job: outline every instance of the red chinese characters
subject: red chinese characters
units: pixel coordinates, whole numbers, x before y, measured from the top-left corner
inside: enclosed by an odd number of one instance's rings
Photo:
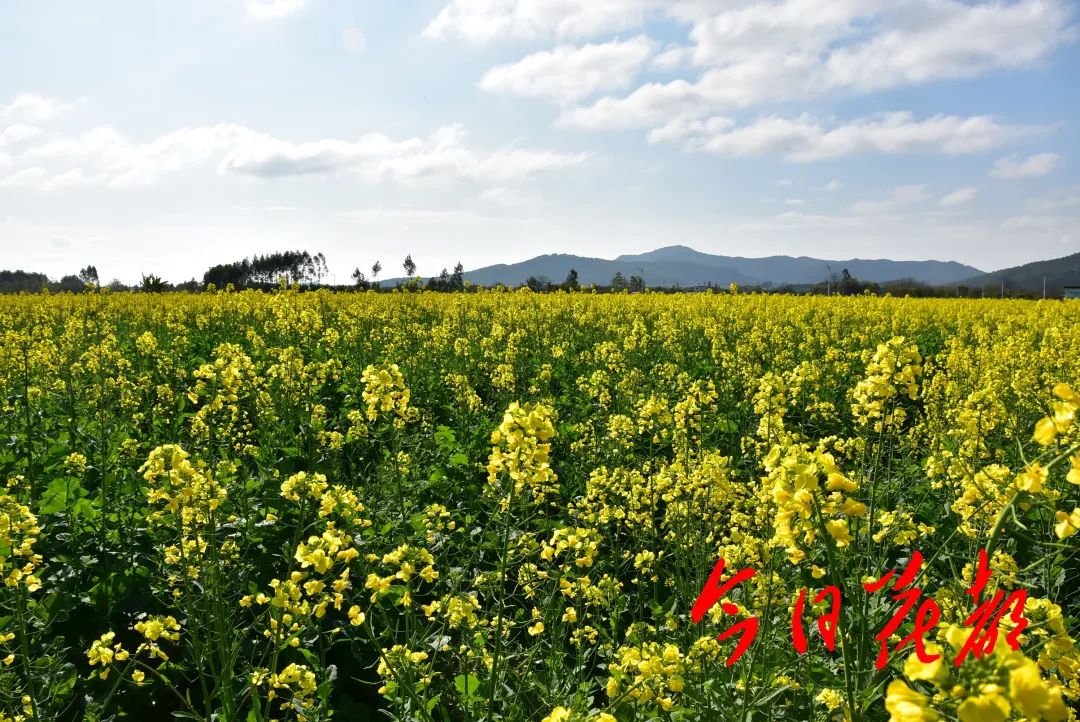
[[[974,628],[954,661],[954,666],[959,667],[970,653],[977,659],[993,652],[997,641],[999,625],[1005,614],[1012,608],[1010,618],[1015,627],[1006,635],[1006,642],[1014,651],[1020,648],[1018,638],[1029,623],[1023,616],[1027,598],[1026,590],[1014,591],[1007,595],[1004,591],[998,590],[993,597],[978,605],[980,598],[992,574],[989,565],[986,550],[979,550],[979,567],[972,585],[965,591],[978,606],[965,621],[965,626]]]
[[[880,670],[886,666],[890,656],[889,641],[905,624],[913,610],[912,631],[901,639],[890,652],[895,654],[911,643],[920,662],[930,663],[940,658],[940,654],[931,654],[926,647],[926,635],[938,625],[941,617],[940,607],[933,598],[923,599],[923,591],[916,585],[923,562],[923,555],[916,550],[898,577],[893,569],[877,580],[862,584],[867,593],[876,593],[888,588],[899,605],[889,621],[874,637],[881,645],[874,665]],[[998,639],[1000,626],[1007,613],[1013,624],[1004,639],[1013,650],[1019,649],[1019,637],[1029,623],[1022,617],[1028,595],[1023,589],[1009,593],[999,590],[991,598],[979,603],[992,575],[985,550],[980,550],[978,568],[974,581],[966,592],[977,606],[965,621],[965,626],[973,629],[953,662],[958,668],[970,654],[978,659],[993,652]],[[720,557],[690,612],[693,622],[698,624],[717,602],[725,614],[734,617],[739,613],[738,605],[721,601],[734,587],[754,577],[756,572],[751,569],[741,570],[721,584],[727,562]],[[817,619],[817,626],[828,651],[835,651],[842,604],[842,592],[838,586],[832,585],[819,590],[812,600],[815,605],[829,601],[828,611]],[[759,619],[751,617],[740,621],[717,636],[720,642],[739,634],[736,648],[725,663],[729,668],[745,653],[753,642],[759,629]],[[808,642],[803,620],[809,590],[801,588],[791,618],[792,642],[798,654],[807,654]]]
[[[919,601],[923,591],[917,587],[901,591],[915,582],[923,561],[923,555],[916,550],[903,572],[892,585],[893,599],[902,603],[887,625],[874,637],[881,643],[875,667],[880,670],[886,666],[889,657],[888,640],[902,625],[909,612]],[[897,652],[909,642],[913,643],[919,660],[924,663],[929,663],[939,659],[940,655],[930,655],[925,648],[925,635],[935,627],[940,619],[940,607],[934,599],[925,599],[916,612],[913,631],[901,640],[892,651]],[[877,592],[884,588],[892,578],[895,572],[891,570],[877,581],[863,584],[864,589],[869,592]]]
[[[720,582],[726,563],[724,558],[720,558],[714,567],[705,585],[692,608],[691,617],[694,623],[699,623],[706,613],[723,598],[726,593],[739,584],[752,578],[757,572],[752,569],[743,569],[721,584]],[[723,641],[736,634],[740,635],[735,650],[725,663],[729,668],[745,653],[755,639],[759,625],[757,618],[751,617],[737,623],[717,636],[718,641]],[[738,615],[738,606],[729,602],[723,602],[720,607],[724,613],[731,616]]]
[[[818,618],[817,625],[820,633],[829,651],[835,651],[836,645],[836,633],[841,607],[841,594],[839,588],[835,586],[829,586],[818,592],[814,599],[814,604],[818,604],[827,598],[831,598],[831,607],[829,612]],[[802,620],[807,590],[802,587],[794,609],[791,622],[793,641],[796,650],[801,654],[805,654],[808,648],[806,636],[802,624]]]

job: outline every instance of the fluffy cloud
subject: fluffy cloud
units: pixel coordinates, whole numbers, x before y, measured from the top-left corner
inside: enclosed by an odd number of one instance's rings
[[[797,118],[766,117],[739,128],[728,118],[713,118],[706,121],[675,121],[653,131],[649,139],[654,142],[681,142],[687,150],[726,156],[779,155],[791,161],[813,161],[862,154],[896,154],[918,152],[932,152],[952,155],[983,152],[1030,130],[1024,127],[1001,125],[988,116],[962,117],[941,115],[921,120],[906,112],[895,112],[856,120],[830,128],[806,114]]]
[[[429,24],[423,31],[424,37],[437,38],[456,36],[472,43],[483,43],[502,38],[533,38],[553,36],[563,38],[588,37],[640,27],[651,7],[659,6],[656,0],[548,0],[452,0]]]
[[[486,152],[467,147],[460,126],[443,127],[427,137],[398,140],[373,132],[352,140],[326,139],[302,142],[285,141],[238,125],[221,125],[179,129],[147,142],[134,142],[110,128],[97,128],[77,136],[57,138],[25,150],[17,159],[23,167],[0,180],[5,185],[50,190],[83,183],[122,189],[150,185],[169,175],[215,164],[219,173],[233,173],[264,179],[310,175],[349,175],[368,182],[387,180],[409,185],[458,180],[503,184],[524,181],[536,175],[579,164],[588,158],[588,154],[565,154],[512,147]]]
[[[40,123],[50,120],[69,108],[69,105],[41,95],[30,93],[21,93],[15,96],[14,100],[5,106],[0,106],[0,121],[7,121],[29,123]]]
[[[874,17],[876,32],[867,40],[839,48],[830,53],[825,64],[828,84],[835,87],[850,87],[860,91],[872,91],[946,78],[969,77],[992,69],[1023,66],[1038,61],[1054,49],[1075,36],[1075,30],[1068,25],[1073,11],[1067,3],[1056,0],[1020,0],[1016,2],[969,3],[958,0],[902,0],[884,7],[890,8]]]
[[[217,125],[176,130],[144,143],[131,141],[110,127],[99,127],[75,136],[57,138],[24,151],[21,159],[42,171],[37,188],[51,190],[68,185],[91,184],[119,188],[139,187],[153,184],[163,176],[194,168],[212,161],[231,148],[246,142],[253,134],[248,129],[235,125]],[[69,181],[58,184],[59,179],[66,177]]]
[[[1005,157],[998,160],[991,171],[991,177],[1002,179],[1017,179],[1039,177],[1049,174],[1057,165],[1060,157],[1053,153],[1040,153],[1024,159],[1014,156]]]
[[[994,69],[1029,65],[1046,57],[1053,50],[1076,37],[1072,8],[1062,0],[1018,0],[1014,2],[969,3],[956,0],[780,0],[746,3],[710,14],[708,6],[700,5],[689,35],[694,44],[672,48],[657,57],[658,68],[672,68],[684,63],[702,69],[698,76],[644,84],[626,96],[608,96],[584,107],[569,109],[559,118],[560,125],[585,129],[646,128],[677,118],[692,118],[774,102],[800,100],[837,92],[866,93],[938,80],[973,76]],[[685,15],[688,6],[679,4]]]
[[[589,44],[579,47],[563,44],[551,50],[528,55],[516,63],[494,67],[484,75],[479,84],[484,91],[540,98],[562,104],[575,102],[601,91],[609,91],[628,87],[653,51],[654,43],[646,36],[642,35],[625,41],[617,39],[603,44]]]
[[[329,140],[295,143],[260,135],[249,137],[222,160],[219,169],[225,172],[234,172],[265,178],[312,174],[350,174],[371,182],[390,180],[405,184],[415,184],[459,179],[484,182],[505,183],[525,180],[537,174],[579,164],[588,158],[588,154],[566,154],[517,148],[506,148],[488,153],[477,152],[464,145],[464,132],[460,126],[448,126],[438,130],[426,139],[414,138],[397,142],[381,134],[367,134],[354,141]]]
[[[298,12],[308,4],[309,0],[244,0],[245,10],[248,17],[257,20],[270,20],[283,18]]]
[[[33,126],[22,124],[16,124],[0,129],[0,148],[11,145],[19,144],[38,136],[41,132],[39,128]]]
[[[978,187],[961,187],[943,196],[939,201],[939,205],[945,207],[952,207],[962,205],[968,203],[974,199],[978,191]]]

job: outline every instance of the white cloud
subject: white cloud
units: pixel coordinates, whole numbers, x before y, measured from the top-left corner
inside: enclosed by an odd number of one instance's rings
[[[590,106],[573,108],[563,112],[556,123],[560,126],[587,130],[609,130],[647,128],[675,120],[699,117],[707,114],[711,105],[695,86],[684,80],[678,80],[668,83],[649,83],[642,86],[625,98],[608,97],[602,98]]]
[[[248,17],[257,20],[269,20],[283,18],[298,12],[308,4],[309,0],[245,0],[245,9]]]
[[[72,106],[41,95],[32,93],[19,93],[7,106],[0,106],[0,120],[28,123],[40,123],[50,120]]]
[[[939,201],[939,205],[945,207],[952,207],[962,205],[968,203],[974,199],[978,191],[978,187],[961,187],[943,196]]]
[[[1053,153],[1040,153],[1024,159],[1014,155],[999,159],[995,164],[990,174],[993,178],[1006,179],[1018,179],[1039,177],[1047,175],[1057,167],[1060,157]]]
[[[647,36],[641,35],[625,41],[617,39],[607,43],[586,45],[579,47],[564,44],[547,51],[531,54],[512,64],[498,66],[488,71],[480,81],[479,88],[491,92],[541,98],[563,104],[575,102],[601,91],[609,91],[628,87],[653,51],[654,44]]]
[[[869,91],[947,78],[969,77],[992,69],[1024,66],[1040,60],[1052,50],[1074,37],[1074,30],[1068,26],[1072,12],[1069,4],[1060,0],[1020,0],[1016,2],[969,3],[958,0],[904,0],[891,5],[878,5],[890,8],[877,17],[877,32],[867,41],[840,48],[831,53],[825,66],[831,85]]]
[[[354,27],[346,27],[342,33],[342,43],[343,47],[348,53],[356,55],[362,55],[366,50],[367,45],[366,36],[360,28]]]
[[[57,190],[69,187],[88,184],[89,180],[81,168],[75,168],[59,173],[54,174],[39,166],[32,166],[21,170],[0,179],[0,186],[47,191]]]
[[[58,138],[29,149],[20,158],[28,165],[2,180],[7,185],[48,190],[79,184],[94,184],[118,189],[151,185],[162,177],[215,164],[219,173],[233,173],[265,179],[309,175],[349,175],[370,183],[386,180],[407,184],[462,180],[499,184],[521,182],[541,173],[562,169],[584,162],[589,154],[567,154],[513,147],[484,152],[466,146],[461,126],[445,126],[425,138],[396,139],[370,132],[354,140],[326,139],[302,142],[285,141],[238,125],[220,125],[179,129],[147,142],[134,142],[108,127],[97,128],[76,136]]]
[[[1005,219],[1001,225],[1004,230],[1045,230],[1055,228],[1061,224],[1061,220],[1051,216],[1037,216],[1024,215],[1020,216],[1013,216]]]
[[[693,48],[685,46],[677,45],[665,49],[654,57],[650,63],[650,67],[656,70],[664,71],[673,70],[689,64],[693,56]]]
[[[503,186],[499,186],[486,189],[477,196],[481,201],[510,207],[515,206],[521,206],[526,204],[528,199],[521,194],[519,190]]]
[[[877,200],[864,200],[856,202],[852,207],[853,211],[858,214],[868,215],[888,213],[919,204],[931,198],[925,185],[909,185],[894,188],[885,199]]]
[[[706,121],[675,121],[650,133],[650,141],[682,142],[686,150],[725,156],[777,155],[793,161],[813,161],[862,154],[894,154],[920,152],[941,153],[952,155],[982,152],[1032,130],[1026,127],[1001,125],[988,116],[962,117],[941,115],[917,121],[909,112],[894,112],[855,120],[830,128],[807,114],[791,119],[774,116],[760,119],[748,125],[737,127],[728,118],[713,118]]]
[[[562,38],[589,37],[638,27],[643,23],[649,9],[657,5],[656,0],[514,0],[453,0],[424,28],[423,35],[430,38],[459,37],[470,43],[485,43],[496,39],[509,38],[526,39],[554,36]]]
[[[625,97],[607,96],[588,106],[566,110],[558,120],[561,125],[585,129],[648,128],[681,118],[692,118],[773,102],[806,99],[836,92],[865,93],[947,79],[969,77],[994,69],[1027,66],[1044,59],[1053,50],[1076,37],[1071,5],[1063,0],[1024,0],[974,3],[952,0],[778,0],[770,2],[746,2],[708,15],[709,6],[695,6],[698,15],[688,12],[686,2],[668,7],[669,16],[679,12],[694,19],[690,37],[694,44],[665,51],[655,63],[668,70],[686,61],[703,69],[699,76],[644,84]]]
[[[806,56],[761,53],[738,63],[708,70],[695,82],[679,79],[663,83],[646,83],[625,97],[608,96],[597,100],[592,105],[567,109],[558,120],[558,125],[589,130],[602,130],[624,128],[647,128],[673,120],[702,117],[718,109],[742,109],[766,102],[809,96],[817,92],[820,81],[814,77],[814,59]]]
[[[828,48],[833,41],[855,33],[854,22],[882,8],[881,0],[783,0],[776,2],[754,2],[742,4],[703,18],[694,23],[690,36],[694,43],[692,60],[696,65],[709,66],[723,65],[765,54],[801,54],[815,56]]]
[[[0,147],[21,143],[38,136],[41,132],[38,127],[22,124],[16,124],[0,129]]]
[[[823,190],[829,192],[833,192],[841,188],[843,184],[838,180],[834,179],[828,183],[823,186]]]
[[[250,140],[255,133],[241,126],[221,124],[213,126],[186,128],[171,132],[145,143],[133,142],[109,127],[99,127],[76,136],[59,138],[30,149],[23,153],[26,159],[52,169],[42,183],[42,189],[54,190],[57,179],[75,170],[80,170],[80,182],[117,188],[127,188],[151,185],[164,176],[197,167],[219,157],[229,149]]]

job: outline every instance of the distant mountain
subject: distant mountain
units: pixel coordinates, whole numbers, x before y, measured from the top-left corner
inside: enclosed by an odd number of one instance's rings
[[[707,266],[689,261],[637,261],[611,260],[564,254],[547,254],[516,264],[500,264],[466,272],[465,278],[475,284],[486,286],[501,284],[511,286],[523,284],[530,277],[545,277],[555,283],[561,283],[572,269],[577,270],[579,282],[583,285],[608,285],[616,273],[621,272],[625,278],[635,275],[643,275],[649,286],[694,286],[711,284],[726,286],[733,282],[744,285],[756,285],[757,279],[721,266]]]
[[[1045,276],[1047,296],[1062,296],[1064,286],[1080,286],[1080,252],[1065,257],[1043,261],[1039,261],[980,275],[965,279],[958,284],[976,288],[1000,288],[1003,280],[1005,290],[1042,294]]]
[[[708,254],[683,246],[676,245],[658,249],[644,254],[620,256],[617,261],[629,262],[652,261],[692,263],[709,267],[722,266],[754,278],[777,285],[794,285],[822,283],[830,272],[839,275],[846,268],[853,277],[860,280],[878,283],[910,278],[930,285],[938,285],[951,283],[970,276],[973,267],[950,261],[898,261],[883,259],[826,260],[807,257],[776,256],[760,258],[733,257]]]
[[[608,285],[617,271],[627,278],[643,274],[647,286],[660,287],[726,286],[733,282],[743,286],[781,285],[804,285],[824,282],[830,270],[838,278],[845,268],[854,278],[879,283],[909,278],[930,285],[952,284],[982,273],[979,269],[954,262],[873,260],[827,260],[804,257],[775,256],[764,258],[730,257],[703,253],[685,246],[675,245],[640,254],[623,255],[613,260],[564,254],[543,255],[515,264],[499,264],[465,272],[465,279],[480,286],[519,286],[530,277],[544,277],[554,283],[562,283],[571,269],[576,269],[581,285]],[[389,279],[386,283],[390,285],[402,279]]]

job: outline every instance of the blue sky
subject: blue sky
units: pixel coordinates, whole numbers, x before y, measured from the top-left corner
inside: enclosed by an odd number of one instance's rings
[[[988,270],[1080,251],[1079,8],[1075,0],[518,0],[207,0],[118,2],[57,0],[0,4],[0,229],[0,267],[40,270],[55,278],[93,262],[104,278],[132,281],[149,271],[175,281],[200,276],[209,265],[290,247],[324,252],[337,281],[380,260],[386,277],[397,275],[406,252],[426,275],[462,261],[467,269],[556,251],[608,257],[677,243],[720,254],[958,260]]]

